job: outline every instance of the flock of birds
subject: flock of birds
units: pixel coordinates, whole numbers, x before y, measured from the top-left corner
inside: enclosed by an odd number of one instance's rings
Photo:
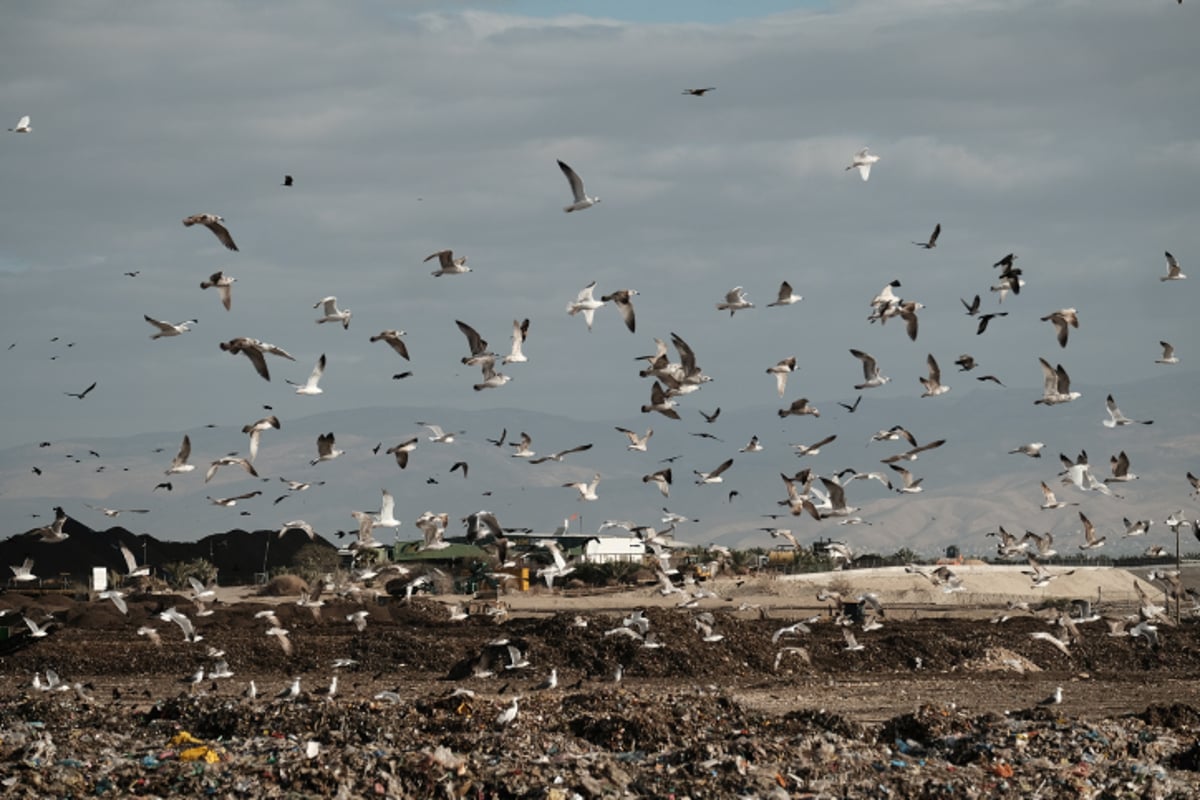
[[[809,468],[781,476],[787,497],[779,501],[792,516],[807,515],[816,520],[836,519],[843,524],[870,524],[847,499],[847,489],[858,480],[873,480],[903,496],[923,492],[925,480],[906,464],[945,445],[944,438],[919,444],[914,434],[897,425],[876,434],[872,441],[905,441],[909,449],[881,458],[893,474],[847,470],[824,476]],[[672,332],[668,341],[655,337],[655,353],[641,357],[640,377],[650,380],[649,402],[642,405],[641,412],[680,421],[681,402],[713,380],[700,365],[697,354],[681,336]],[[481,370],[474,391],[503,388],[513,378],[499,370],[530,363],[526,348],[531,327],[529,318],[513,320],[508,353],[495,352],[473,325],[455,320],[468,345],[461,364]],[[592,280],[566,305],[566,314],[581,317],[590,332],[600,309],[612,305],[631,334],[638,330],[634,300],[642,293],[628,286],[601,293]],[[918,341],[923,302],[900,296],[901,280],[889,281],[869,302],[868,323],[882,325],[898,317],[909,340]],[[1108,485],[1137,479],[1125,451],[1111,457],[1111,476],[1094,476],[1085,451],[1074,461],[1065,458],[1061,482],[1082,491],[1117,497]],[[207,484],[222,467],[239,467],[249,478],[265,480],[255,466],[264,438],[283,427],[275,413],[242,427],[248,437],[246,454],[231,453],[212,459],[204,470]],[[272,381],[268,356],[290,362],[298,360],[285,349],[257,338],[238,336],[218,343],[221,351],[246,357],[263,381]],[[399,528],[392,496],[385,488],[380,511],[351,511],[359,532],[353,552],[371,553],[383,547],[372,535],[375,528]],[[1037,356],[1045,386],[1033,404],[1053,406],[1078,400],[1065,365]],[[1013,252],[992,264],[1000,272],[990,288],[1001,304],[1009,295],[1027,297],[1031,290]],[[593,446],[589,442],[537,457],[528,432],[508,443],[506,430],[492,444],[512,447],[510,455],[533,464],[558,463]],[[755,435],[747,444],[709,469],[692,469],[697,486],[723,484],[740,457],[761,452],[767,445]],[[569,187],[571,201],[562,211],[573,214],[598,206],[600,197],[589,194],[580,173],[560,159],[556,162]],[[225,218],[206,211],[183,218],[184,227],[204,226],[228,252],[240,252]],[[848,354],[860,363],[864,379],[852,388],[860,393],[886,385],[891,381],[876,356],[852,347]],[[422,548],[445,547],[450,514],[427,511],[414,523],[423,534]],[[1060,308],[1039,318],[1051,325],[1056,343],[1065,350],[1083,315],[1074,308]],[[331,294],[315,301],[316,324],[331,323],[348,332],[354,313]],[[922,398],[939,398],[951,390],[933,352],[925,358],[926,374],[918,376]],[[164,471],[168,479],[153,488],[172,491],[172,478],[193,472],[191,437],[185,435],[178,451]],[[424,258],[438,263],[433,277],[469,275],[466,257],[444,248]],[[144,315],[154,341],[192,334],[196,318],[175,322]],[[311,397],[322,395],[321,381],[331,361],[322,352],[304,382],[287,381],[297,395]],[[221,270],[200,281],[201,290],[216,289],[222,308],[231,309],[236,278]],[[800,368],[793,354],[765,368],[781,400],[786,397],[789,376]],[[318,435],[309,467],[332,461],[345,454],[332,431]],[[370,336],[370,342],[384,342],[405,363],[412,359],[404,330],[388,328]],[[977,336],[1009,311],[983,311],[979,293],[962,301],[968,317],[978,318]],[[735,286],[714,307],[733,316],[755,308],[743,286]],[[403,471],[420,444],[420,436],[409,436],[382,449]],[[595,471],[590,480],[562,481],[582,502],[598,501],[603,474]],[[493,524],[469,527],[467,541],[503,541],[505,530],[490,511],[481,511]],[[845,168],[867,181],[881,157],[864,147],[854,154]],[[670,465],[646,472],[641,481],[669,498],[675,475]],[[798,397],[777,410],[780,418],[822,415],[807,397]],[[1126,417],[1109,394],[1105,426],[1112,428],[1153,423]],[[648,453],[653,427],[642,433],[619,425],[615,429],[628,438],[630,451]],[[768,307],[787,308],[804,300],[785,279]],[[791,443],[795,456],[814,457],[838,438],[833,434],[811,444]],[[229,507],[261,496],[262,489],[207,498],[212,504]],[[663,529],[630,523],[629,528],[645,538],[668,538],[676,523],[663,518]],[[1178,259],[1166,251],[1167,270],[1162,282],[1186,280]],[[275,503],[325,481],[297,481],[279,476],[289,489]],[[926,251],[936,250],[944,230],[939,222],[927,238],[912,243]],[[453,444],[455,436],[430,423],[428,441],[440,446]],[[1104,542],[1084,516],[1084,551],[1100,547]],[[63,541],[61,518],[39,531],[44,541]],[[1043,480],[1044,510],[1067,508]],[[1180,363],[1173,344],[1162,340],[1161,366]],[[955,361],[961,375],[980,366],[974,356],[963,353]],[[298,518],[282,525],[280,533],[296,528],[315,538],[313,526]],[[94,381],[82,391],[63,393],[83,401],[98,387]],[[686,96],[703,98],[716,87],[685,89]],[[863,394],[852,402],[838,404],[848,413],[858,413]],[[1013,450],[1039,458],[1040,442]],[[32,132],[28,115],[9,131]],[[104,509],[104,514],[147,513],[146,509]],[[462,459],[451,470],[469,476],[469,464]],[[976,380],[1005,386],[996,375],[981,375]],[[702,413],[707,423],[715,423],[720,410]],[[286,175],[282,186],[295,187],[294,176]],[[413,374],[406,370],[393,376],[400,380]],[[767,528],[773,537],[783,536],[779,529]],[[1187,523],[1200,537],[1200,524]],[[720,441],[716,434],[692,434]]]

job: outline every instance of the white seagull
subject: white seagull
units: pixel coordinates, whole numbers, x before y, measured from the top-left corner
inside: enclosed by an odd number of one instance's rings
[[[1165,341],[1160,341],[1159,343],[1163,350],[1162,356],[1154,362],[1158,364],[1170,365],[1179,364],[1179,359],[1174,354],[1174,347],[1169,343]]]
[[[592,293],[597,282],[593,281],[578,293],[576,299],[567,305],[567,313],[573,316],[582,312],[589,331],[592,329],[595,310],[606,304],[604,300],[596,300]]]
[[[880,160],[880,157],[869,153],[869,147],[864,147],[855,154],[850,164],[845,168],[846,170],[857,169],[861,177],[864,182],[868,180],[871,168],[873,164]]]
[[[1081,393],[1070,390],[1070,378],[1061,364],[1054,368],[1043,358],[1038,358],[1044,374],[1044,382],[1043,397],[1034,401],[1034,404],[1052,405],[1069,402],[1081,397]]]
[[[1105,427],[1112,428],[1133,424],[1137,424],[1148,425],[1153,424],[1153,420],[1134,420],[1129,418],[1124,415],[1116,404],[1112,395],[1109,394],[1106,399],[1106,408],[1110,418],[1102,422]]]
[[[315,320],[319,324],[330,322],[340,322],[344,329],[348,329],[352,315],[352,312],[348,309],[342,310],[337,307],[337,300],[336,296],[328,296],[314,303],[313,309],[323,306],[323,316]]]
[[[151,318],[148,315],[144,315],[145,320],[154,327],[158,328],[158,332],[152,335],[150,339],[154,340],[165,337],[171,337],[180,335],[189,331],[191,325],[197,324],[197,320],[192,319],[176,324]]]
[[[32,131],[31,123],[31,119],[29,115],[26,115],[21,117],[15,128],[9,128],[9,132],[27,133]]]
[[[334,447],[335,441],[334,433],[330,432],[319,436],[317,440],[318,452],[318,456],[310,461],[310,465],[315,465],[320,462],[331,460],[339,456],[344,454],[345,451]]]
[[[791,356],[780,361],[775,365],[766,369],[766,372],[775,376],[777,387],[778,396],[782,398],[784,396],[786,389],[787,378],[790,373],[796,370],[796,356]]]
[[[562,209],[567,213],[588,208],[601,201],[599,197],[590,197],[585,192],[583,182],[579,176],[572,168],[562,161],[558,160],[558,166],[568,181],[572,190],[574,202]]]
[[[528,317],[523,320],[514,320],[512,333],[510,353],[502,359],[502,364],[527,362],[528,358],[523,354],[523,345],[527,337],[530,323]]]
[[[231,309],[231,287],[236,278],[224,275],[223,271],[217,271],[211,275],[207,281],[202,281],[200,285],[201,289],[216,288],[223,306],[227,311]]]
[[[1178,261],[1169,251],[1165,251],[1165,255],[1168,267],[1168,275],[1160,277],[1160,281],[1179,280],[1186,279],[1187,276],[1181,272],[1181,269]]]
[[[920,397],[928,397],[941,395],[949,391],[951,387],[941,384],[940,379],[940,369],[936,360],[932,354],[927,354],[927,364],[929,373],[928,378],[918,378],[925,390]]]
[[[770,307],[789,305],[799,302],[804,298],[800,295],[794,294],[790,282],[782,281],[777,294],[777,299],[767,304]]]
[[[212,231],[226,248],[233,251],[239,251],[229,232],[222,224],[225,220],[221,216],[209,213],[202,213],[183,218],[183,224],[186,228],[198,224],[202,224]]]
[[[753,308],[754,304],[748,300],[742,286],[737,286],[727,292],[723,302],[716,304],[717,310],[729,310],[731,318],[738,310]]]
[[[436,252],[426,257],[423,262],[427,262],[435,258],[439,258],[439,269],[431,273],[435,277],[445,275],[463,274],[472,271],[471,267],[466,267],[467,257],[463,256],[458,258],[454,258],[452,249],[445,249]]]
[[[191,445],[189,436],[185,434],[178,452],[172,461],[171,466],[163,473],[169,475],[193,471],[195,466],[187,463],[191,452]]]
[[[855,349],[850,349],[850,353],[862,362],[863,370],[865,379],[863,383],[855,385],[856,390],[878,387],[890,381],[890,377],[882,376],[875,358],[865,352]]]
[[[629,429],[618,426],[614,428],[628,437],[630,443],[627,447],[628,450],[633,451],[646,452],[649,440],[653,434],[653,428],[648,428],[644,435],[640,435]]]
[[[696,484],[710,484],[723,482],[722,473],[726,471],[733,463],[733,459],[729,458],[711,471],[707,472],[703,472],[696,470],[692,470],[697,477]]]
[[[1037,458],[1041,458],[1041,450],[1046,446],[1041,442],[1031,442],[1020,446],[1007,452],[1010,454],[1022,454],[1030,457]]]
[[[319,358],[312,372],[307,380],[304,384],[299,384],[288,380],[287,383],[291,385],[296,386],[295,393],[302,395],[318,395],[324,391],[318,385],[326,366],[326,355],[322,354]]]
[[[595,473],[591,482],[580,482],[566,483],[562,485],[565,488],[573,488],[577,489],[580,495],[579,500],[595,501],[599,498],[595,492],[601,477],[599,473]]]

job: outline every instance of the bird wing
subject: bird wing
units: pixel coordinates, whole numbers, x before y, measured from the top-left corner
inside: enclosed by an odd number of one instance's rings
[[[472,356],[479,355],[486,351],[487,347],[487,342],[483,340],[474,328],[463,322],[456,320],[456,324],[460,330],[467,338],[469,346]]]
[[[578,202],[584,200],[586,196],[582,180],[579,176],[572,168],[562,161],[558,159],[557,163],[570,185],[575,201]]]

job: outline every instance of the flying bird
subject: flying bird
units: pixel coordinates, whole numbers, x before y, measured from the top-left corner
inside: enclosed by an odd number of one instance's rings
[[[434,276],[462,274],[472,272],[471,268],[466,266],[467,257],[463,256],[458,258],[454,258],[452,249],[445,249],[436,252],[426,257],[423,262],[427,262],[435,258],[439,259],[439,268],[431,274]]]
[[[163,472],[168,475],[193,471],[195,469],[194,465],[187,463],[190,457],[191,449],[190,437],[185,434],[180,447],[169,468]]]
[[[816,407],[810,406],[807,398],[800,398],[792,402],[788,408],[778,410],[778,414],[781,419],[791,415],[803,416],[804,415],[810,415],[820,418],[820,412]]]
[[[287,380],[286,382],[292,386],[296,386],[295,393],[302,395],[316,395],[324,392],[318,385],[321,378],[326,367],[326,357],[323,353],[317,361],[312,372],[304,384],[300,384]]]
[[[618,309],[621,314],[626,326],[630,332],[635,332],[636,322],[634,309],[631,298],[640,293],[636,290],[630,289],[621,289],[601,297],[601,302],[612,302]]]
[[[1035,404],[1053,405],[1072,401],[1081,397],[1081,393],[1070,390],[1070,378],[1060,363],[1055,369],[1043,358],[1038,358],[1044,374],[1044,382],[1043,397],[1034,401]]]
[[[285,187],[292,187],[294,184],[294,180],[293,176],[289,174],[284,176],[284,180],[281,185]]]
[[[966,310],[967,316],[974,316],[978,314],[980,307],[981,300],[979,294],[976,294],[970,303],[960,297],[960,301]]]
[[[582,313],[589,331],[592,329],[594,314],[597,309],[606,304],[607,300],[595,300],[593,293],[596,282],[592,281],[578,293],[576,299],[567,305],[567,313],[572,316]]]
[[[653,429],[649,427],[644,435],[640,435],[629,429],[617,426],[616,430],[626,435],[630,442],[626,449],[633,451],[646,452],[648,441],[653,434]]]
[[[1041,321],[1050,321],[1056,327],[1057,339],[1060,347],[1065,348],[1068,342],[1069,327],[1079,328],[1079,322],[1076,310],[1073,308],[1065,308],[1051,313],[1045,316],[1041,317]]]
[[[599,473],[595,473],[591,482],[576,482],[561,484],[565,488],[573,488],[577,489],[580,495],[578,499],[592,501],[598,499],[596,492],[597,487],[601,477]]]
[[[989,313],[979,316],[979,320],[977,328],[976,335],[981,335],[986,330],[991,319],[998,317],[1003,317],[1008,315],[1008,312],[996,312],[994,313]]]
[[[409,455],[417,446],[419,438],[415,436],[387,449],[386,453],[394,455],[396,462],[400,469],[405,469],[408,463]]]
[[[1153,420],[1134,420],[1129,418],[1124,415],[1116,404],[1113,397],[1110,393],[1106,399],[1106,408],[1110,418],[1102,422],[1105,427],[1112,428],[1133,424],[1149,425],[1153,424]]]
[[[215,234],[221,243],[229,250],[238,251],[238,248],[226,227],[222,225],[224,221],[223,217],[209,213],[202,213],[183,218],[183,224],[186,228],[198,224],[202,224]]]
[[[231,309],[231,291],[232,283],[236,281],[236,278],[224,275],[223,271],[217,271],[211,275],[207,281],[200,282],[200,289],[216,288],[221,302],[224,307],[227,311]]]
[[[839,401],[838,404],[844,408],[850,413],[854,413],[857,409],[861,402],[862,396],[860,393],[856,399],[853,404],[849,404]]]
[[[1165,255],[1168,267],[1168,275],[1160,277],[1160,281],[1179,280],[1186,279],[1186,275],[1182,273],[1179,262],[1169,251],[1165,251]]]
[[[388,329],[370,337],[370,342],[383,341],[387,343],[396,353],[406,360],[410,360],[409,352],[406,343],[402,338],[406,333],[405,331],[392,329]]]
[[[729,458],[714,469],[708,472],[704,472],[697,470],[692,470],[697,477],[696,485],[704,484],[719,483],[723,481],[722,474],[732,466],[733,459]]]
[[[296,359],[277,346],[248,337],[237,337],[228,341],[219,343],[220,349],[233,355],[240,353],[246,355],[253,365],[257,373],[266,380],[270,381],[270,374],[263,354],[268,353],[294,361]]]
[[[777,387],[778,396],[782,398],[785,394],[788,375],[796,369],[796,356],[792,356],[779,361],[776,365],[766,369],[766,372],[775,376]]]
[[[855,349],[850,349],[850,353],[861,361],[865,379],[863,383],[855,385],[855,390],[862,390],[868,388],[874,388],[882,385],[890,381],[890,377],[882,376],[875,358],[865,352]]]
[[[872,165],[880,160],[880,157],[869,153],[869,147],[864,147],[855,154],[850,164],[845,168],[846,170],[857,169],[861,177],[864,182],[868,180]]]
[[[569,213],[579,210],[586,209],[600,202],[600,198],[588,196],[585,192],[582,179],[572,168],[562,161],[558,160],[558,166],[568,181],[573,195],[573,203],[563,208],[564,212]]]
[[[68,392],[64,392],[67,396],[71,396],[80,399],[82,399],[89,393],[97,386],[97,382],[94,382],[81,392],[77,393]]]
[[[334,459],[343,454],[345,450],[335,449],[335,438],[333,433],[329,432],[318,436],[317,442],[318,456],[310,461],[310,465],[315,465],[320,462]]]
[[[777,299],[767,304],[770,307],[789,305],[800,302],[803,298],[801,295],[794,294],[792,287],[788,281],[782,281],[777,294]]]
[[[727,292],[723,302],[716,304],[717,310],[729,310],[731,317],[739,310],[755,307],[753,303],[749,301],[742,287],[737,286]]]
[[[593,447],[593,443],[587,443],[530,460],[530,464],[539,464],[548,461],[562,462],[565,456],[573,453],[586,451]]]
[[[250,461],[245,458],[233,456],[226,456],[212,462],[206,472],[205,483],[209,482],[221,466],[229,466],[234,465],[242,467],[251,476],[258,477],[258,474]]]
[[[927,241],[923,242],[915,241],[912,243],[927,250],[935,248],[941,232],[941,226],[938,222]],[[978,302],[978,296],[976,296],[976,302]]]
[[[21,117],[16,127],[7,129],[11,132],[24,133],[28,133],[32,131],[31,123],[31,119],[29,115],[26,115]]]
[[[706,87],[704,88],[691,88],[683,90],[682,94],[691,96],[702,97],[708,92],[715,90],[716,87]],[[28,121],[28,116],[23,120],[26,124]]]
[[[651,483],[656,486],[664,497],[668,497],[670,484],[672,483],[672,472],[670,468],[666,468],[644,476],[642,478],[643,483]]]
[[[159,330],[149,338],[153,340],[165,337],[171,337],[180,335],[190,330],[190,325],[197,324],[197,320],[193,319],[176,324],[164,321],[157,320],[146,315],[144,315],[145,320],[150,324]]]
[[[1161,358],[1156,359],[1155,363],[1168,365],[1179,364],[1179,359],[1174,354],[1174,347],[1169,343],[1165,341],[1160,341],[1159,343],[1163,350]]]
[[[928,378],[918,378],[925,390],[920,397],[928,397],[941,395],[949,391],[951,387],[941,384],[940,379],[940,369],[936,360],[932,354],[927,354]]]
[[[528,360],[523,351],[523,345],[527,338],[530,322],[527,317],[523,320],[514,320],[511,341],[510,353],[502,359],[502,364],[515,363],[523,363]]]
[[[336,296],[328,296],[316,302],[313,307],[315,309],[323,306],[322,316],[315,321],[319,324],[330,322],[340,322],[344,330],[348,329],[352,316],[352,312],[348,309],[339,309],[337,306],[337,300]]]

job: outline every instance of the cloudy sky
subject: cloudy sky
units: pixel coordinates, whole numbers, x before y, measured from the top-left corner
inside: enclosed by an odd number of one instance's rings
[[[29,113],[34,132],[0,136],[0,278],[6,392],[0,446],[247,424],[271,404],[282,419],[368,406],[397,409],[387,441],[417,432],[405,407],[493,411],[497,430],[513,408],[645,428],[649,389],[634,360],[674,332],[688,340],[713,382],[680,403],[690,426],[698,409],[768,409],[805,395],[827,404],[854,399],[862,370],[847,348],[871,351],[893,380],[863,402],[918,396],[927,352],[949,373],[958,354],[970,351],[1032,415],[1042,381],[1037,356],[1064,363],[1076,383],[1108,387],[1160,375],[1158,340],[1176,343],[1186,397],[1145,411],[1162,417],[1197,395],[1194,280],[1164,284],[1166,249],[1196,273],[1200,108],[1197,6],[1166,0],[613,3],[492,2],[299,2],[285,4],[46,2],[9,8],[0,35],[0,121],[5,129]],[[510,384],[477,393],[456,319],[468,322],[504,353],[514,317],[531,319],[526,362],[505,367]],[[628,333],[613,308],[600,309],[592,332],[564,307],[591,280],[600,292],[636,288],[637,334]],[[917,343],[898,325],[868,325],[868,301],[893,278],[902,296],[925,304]],[[238,335],[284,346],[298,362],[273,361],[270,384],[216,345]],[[554,160],[570,162],[602,203],[578,214],[561,213],[571,196]],[[998,305],[993,261],[1015,251],[1027,290]],[[179,224],[198,211],[222,214],[241,252],[227,252],[208,231]],[[1064,352],[1041,317],[1064,306],[1078,308],[1082,323]],[[469,258],[470,274],[434,278],[424,256],[445,247]],[[321,352],[329,358],[321,397],[296,397],[283,379],[303,380]],[[314,303],[331,294],[354,313],[349,330],[315,323]],[[984,311],[1008,311],[980,338],[958,301],[981,293]],[[198,284],[217,269],[237,278],[230,312]],[[144,316],[198,322],[188,335],[152,342]],[[764,368],[791,354],[800,364],[781,403]],[[24,473],[0,486],[0,499],[55,495]],[[388,327],[406,330],[411,363],[367,337]],[[757,306],[731,318],[714,305],[739,284]],[[867,183],[844,166],[865,145],[881,156]],[[969,414],[971,394],[997,389],[959,376],[953,413]],[[805,298],[797,306],[766,308],[783,279]],[[936,250],[916,248],[938,222],[944,227]],[[682,95],[683,88],[717,86],[703,99]],[[82,401],[68,396],[95,381],[98,387]],[[944,465],[962,463],[968,452],[946,452]]]

